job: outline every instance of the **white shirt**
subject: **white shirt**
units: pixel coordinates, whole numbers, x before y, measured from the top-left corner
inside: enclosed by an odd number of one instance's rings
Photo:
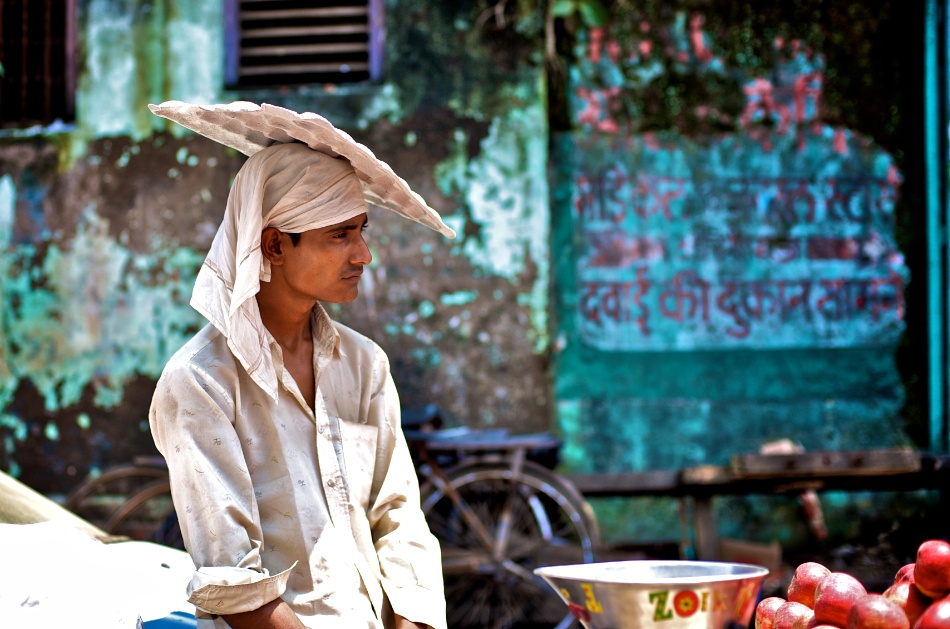
[[[228,348],[227,339],[209,324],[170,359],[158,383],[150,411],[150,425],[156,445],[168,463],[173,496],[185,544],[198,569],[188,587],[189,601],[198,609],[199,627],[227,628],[225,621],[214,616],[253,610],[279,596],[291,606],[307,627],[350,629],[359,627],[380,628],[384,597],[399,616],[440,629],[446,626],[439,545],[429,530],[419,506],[418,480],[400,427],[400,406],[385,352],[371,340],[330,319],[319,304],[312,315],[316,385],[315,413],[304,401],[292,376],[284,368],[279,344],[270,336],[270,347],[281,386],[275,403],[250,377]]]

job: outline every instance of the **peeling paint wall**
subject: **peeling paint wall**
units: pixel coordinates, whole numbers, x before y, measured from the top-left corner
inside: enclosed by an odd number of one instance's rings
[[[547,373],[548,249],[547,126],[540,56],[529,49],[537,42],[493,21],[479,21],[479,3],[389,2],[387,8],[386,72],[382,83],[371,85],[311,85],[279,90],[224,91],[222,81],[224,28],[222,0],[79,0],[79,66],[76,124],[0,135],[0,267],[5,277],[0,295],[0,466],[43,491],[67,491],[88,473],[154,451],[144,422],[152,388],[167,358],[204,322],[188,305],[192,283],[224,209],[229,184],[244,157],[151,115],[146,104],[171,99],[199,102],[256,101],[319,112],[371,148],[434,206],[461,235],[453,242],[383,211],[371,212],[370,244],[375,258],[355,303],[330,309],[338,319],[372,336],[389,352],[404,406],[439,405],[449,424],[509,427],[519,433],[551,428],[551,391]],[[542,20],[528,11],[519,16],[518,28],[538,29]]]
[[[6,143],[0,152],[3,171],[4,245],[0,259],[5,275],[0,297],[3,315],[0,342],[0,410],[0,425],[6,427],[2,460],[9,471],[17,474],[32,465],[34,475],[50,469],[68,483],[67,469],[74,476],[151,451],[145,420],[149,394],[168,357],[198,328],[201,319],[186,303],[201,258],[198,247],[207,247],[214,232],[219,205],[226,198],[228,177],[241,160],[216,147],[200,157],[191,151],[190,144],[140,143],[120,138],[90,141],[88,154],[60,172],[61,152],[55,145],[20,141]],[[183,181],[180,197],[168,188],[177,181]]]
[[[71,139],[78,144],[76,153],[81,154],[84,140],[92,138],[126,136],[139,140],[149,137],[153,129],[163,128],[164,124],[147,109],[147,103],[167,100],[172,93],[177,99],[189,102],[216,102],[222,98],[223,66],[223,5],[221,1],[153,0],[88,0],[78,2],[82,57],[76,101],[77,129]]]
[[[460,234],[453,242],[384,211],[372,212],[369,238],[374,257],[355,303],[329,309],[336,318],[375,338],[389,352],[404,405],[438,404],[451,424],[529,432],[557,428],[565,439],[561,460],[573,470],[623,471],[723,462],[772,438],[791,437],[811,450],[909,444],[917,433],[903,384],[918,375],[906,338],[919,333],[921,247],[912,246],[922,170],[913,128],[915,53],[905,40],[917,14],[841,1],[829,5],[809,0],[764,6],[727,0],[613,2],[610,28],[592,31],[566,19],[557,32],[576,47],[568,53],[570,132],[551,136],[544,70],[544,15],[541,5],[467,1],[389,0],[384,78],[379,84],[302,86],[277,90],[226,91],[223,87],[223,0],[78,0],[79,71],[76,124],[0,133],[0,466],[43,491],[67,491],[88,473],[154,451],[144,420],[154,383],[166,359],[204,322],[187,306],[193,279],[222,214],[230,182],[244,157],[149,114],[146,104],[171,99],[201,102],[248,100],[319,112],[365,144],[403,176]],[[641,508],[619,501],[597,505],[614,537],[666,536],[678,527],[676,509],[658,501]],[[722,505],[724,526],[743,520],[767,538],[776,519],[754,502]]]

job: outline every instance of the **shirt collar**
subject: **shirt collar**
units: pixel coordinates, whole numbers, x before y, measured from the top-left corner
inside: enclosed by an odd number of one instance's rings
[[[335,358],[344,358],[346,354],[342,351],[340,334],[323,306],[317,303],[311,311],[311,329],[313,337],[315,355],[325,354]],[[265,326],[261,326],[266,336],[273,360],[278,381],[282,379],[284,366],[281,349],[277,340]]]
[[[346,357],[341,347],[341,342],[340,335],[333,322],[326,311],[321,304],[317,303],[314,307],[311,314],[311,327],[313,334],[315,349],[320,348],[316,351],[322,351],[335,357]]]

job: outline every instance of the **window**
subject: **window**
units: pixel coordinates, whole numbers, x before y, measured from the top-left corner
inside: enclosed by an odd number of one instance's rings
[[[226,0],[226,83],[229,88],[295,85],[310,83],[352,83],[378,79],[380,75],[383,36],[383,0],[318,2],[297,0]]]
[[[73,59],[75,46],[75,0],[0,0],[0,123],[1,127],[20,127],[51,123],[57,120],[65,122],[72,121],[75,78]]]

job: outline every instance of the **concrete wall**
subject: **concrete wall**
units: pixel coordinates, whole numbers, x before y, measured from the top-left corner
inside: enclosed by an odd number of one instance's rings
[[[495,20],[478,22],[478,3],[391,2],[387,8],[386,72],[382,83],[366,86],[317,86],[277,91],[229,92],[222,90],[223,21],[221,1],[88,0],[79,2],[79,75],[75,124],[6,132],[0,140],[0,266],[3,272],[0,338],[0,466],[41,490],[66,491],[88,472],[153,451],[145,420],[152,389],[166,359],[203,323],[187,304],[195,275],[223,212],[230,181],[244,157],[151,115],[146,104],[172,99],[195,102],[262,101],[322,114],[368,146],[426,198],[460,234],[453,242],[379,209],[371,214],[370,244],[375,258],[356,302],[333,310],[338,319],[374,337],[390,353],[405,406],[440,405],[450,423],[474,426],[507,426],[521,433],[550,427],[551,403],[547,370],[548,246],[547,130],[541,60],[516,28],[537,28],[542,21],[529,11],[503,29]]]

